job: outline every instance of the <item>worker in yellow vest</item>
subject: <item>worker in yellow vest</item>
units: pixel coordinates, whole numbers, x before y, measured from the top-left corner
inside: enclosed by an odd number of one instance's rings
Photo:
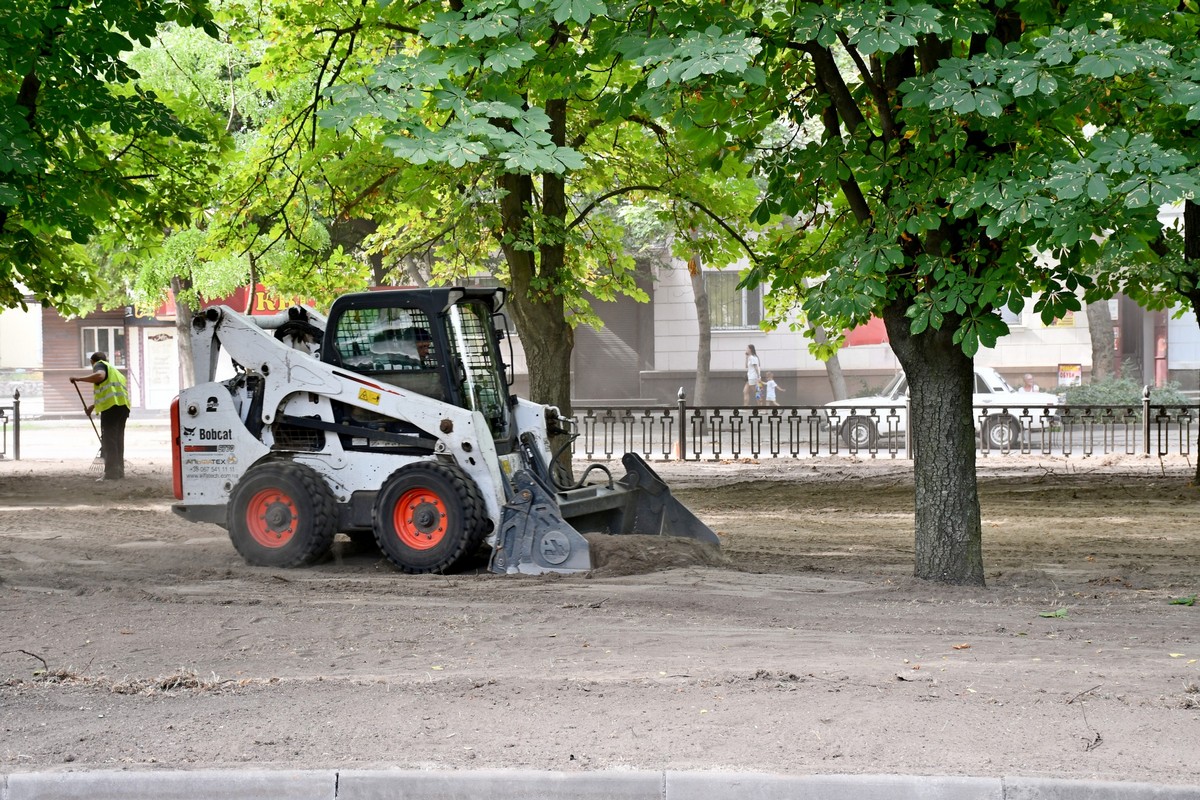
[[[125,377],[110,363],[105,353],[98,351],[91,355],[90,360],[93,371],[90,375],[70,378],[72,383],[85,382],[94,384],[94,399],[92,405],[87,406],[86,412],[90,417],[94,410],[99,413],[101,422],[101,445],[105,466],[104,477],[98,480],[118,480],[124,478],[124,441],[126,422],[130,413],[129,398]]]

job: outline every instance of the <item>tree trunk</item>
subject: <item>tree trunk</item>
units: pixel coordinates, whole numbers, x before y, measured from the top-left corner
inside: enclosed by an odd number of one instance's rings
[[[838,356],[835,352],[825,363],[826,373],[834,400],[845,400],[848,396],[844,373]],[[813,333],[814,341],[823,345],[828,339],[826,332],[821,326],[810,325],[810,329]]]
[[[175,324],[176,334],[178,338],[177,347],[181,377],[181,389],[190,387],[195,384],[195,364],[191,344],[191,324],[194,312],[189,305],[180,299],[181,293],[191,288],[191,279],[177,276],[173,276],[170,280],[170,286],[173,293],[176,317]]]
[[[517,326],[527,363],[530,383],[529,399],[533,402],[558,408],[562,418],[571,418],[571,364],[574,340],[574,330],[565,318],[561,298],[552,294],[535,296],[515,288],[518,284],[514,271],[514,291],[510,299],[510,307]],[[569,436],[552,434],[550,444],[554,479],[559,485],[566,486],[573,482],[573,474]]]
[[[429,286],[429,280],[432,275],[433,261],[431,255],[427,254],[422,257],[414,255],[407,256],[400,260],[399,266],[406,283],[424,288]]]
[[[1193,288],[1184,293],[1189,301],[1198,323],[1200,325],[1200,288],[1196,288],[1195,274],[1197,262],[1200,262],[1200,205],[1191,200],[1186,200],[1184,210],[1184,258],[1189,265],[1193,265],[1193,280],[1191,284]],[[1198,460],[1193,481],[1193,485],[1200,485],[1200,460]],[[1197,445],[1200,450],[1200,440]]]
[[[1114,361],[1115,341],[1112,320],[1107,299],[1090,303],[1086,307],[1092,353],[1091,380],[1096,381],[1111,377],[1114,373]]]
[[[503,174],[496,180],[501,193],[500,203],[502,234],[499,241],[509,268],[512,290],[509,302],[520,333],[529,371],[531,402],[557,407],[565,418],[571,417],[571,359],[574,342],[574,331],[566,315],[566,306],[557,289],[565,278],[565,237],[550,234],[564,229],[568,209],[565,180],[551,173],[541,176],[541,192],[535,194],[533,176],[522,174]],[[557,145],[565,144],[566,100],[548,100],[545,109],[550,119],[550,136]],[[562,454],[556,461],[562,480],[569,480],[571,474],[570,453],[564,436],[552,437],[551,447]],[[532,211],[538,198],[541,202],[540,220],[547,230],[538,231]]]
[[[530,387],[529,398],[534,402],[558,407],[565,417],[572,415],[570,370],[574,339],[573,329],[554,306],[522,299],[512,304],[512,309],[519,331],[530,331],[528,335],[522,333],[521,340],[528,364]]]
[[[541,265],[529,249],[504,242],[502,247],[511,276],[512,290],[509,300],[509,307],[516,322],[528,364],[530,385],[529,399],[537,403],[557,406],[566,417],[571,414],[570,367],[575,333],[566,318],[563,299],[551,289],[536,289],[540,276],[546,272],[546,256],[553,260],[556,254],[547,252],[549,248],[539,248],[538,252],[542,257]],[[530,224],[526,209],[530,207],[521,201],[522,196],[533,191],[529,176],[505,175],[500,180],[501,187],[508,193],[501,202],[506,233],[524,231]],[[557,260],[561,264],[564,256],[560,245]]]
[[[246,297],[241,313],[248,316],[252,313],[253,306],[259,280],[259,276],[257,268],[257,258],[252,250],[248,256],[248,260],[249,264],[248,269],[249,273]]]
[[[910,416],[908,422],[915,476],[915,577],[956,585],[984,585],[980,512],[976,471],[976,445],[972,405],[974,382],[973,363],[952,340],[954,321],[948,317],[943,330],[928,330],[915,336],[910,333],[910,320],[904,315],[905,303],[899,300],[885,307],[884,318],[892,346],[906,374],[909,387]]]
[[[356,217],[335,219],[330,227],[330,241],[333,246],[341,246],[345,251],[360,255],[364,254],[362,247],[364,240],[378,230],[378,224],[373,220]],[[371,268],[371,281],[373,286],[382,286],[389,283],[382,253],[376,250],[366,255],[367,261]],[[417,285],[426,286],[425,282]]]
[[[702,407],[708,403],[708,387],[711,369],[711,320],[709,300],[698,255],[688,261],[688,268],[692,286],[698,326],[698,344],[695,385],[692,400],[692,406]]]
[[[840,360],[836,353],[825,363],[826,373],[834,400],[845,400],[848,396],[844,373],[840,364]],[[825,344],[828,340],[828,335],[823,327],[815,325],[808,322],[809,329],[812,333],[814,341],[820,344]],[[810,287],[812,282],[805,280],[805,287]]]

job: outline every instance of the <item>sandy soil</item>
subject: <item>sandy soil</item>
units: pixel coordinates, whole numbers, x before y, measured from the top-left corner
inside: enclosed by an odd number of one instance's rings
[[[91,460],[0,461],[0,771],[173,767],[343,767],[732,769],[790,773],[1010,774],[1200,784],[1200,608],[1171,602],[1200,592],[1197,491],[1188,485],[1190,466],[1146,461],[990,462],[980,467],[988,589],[952,588],[911,579],[912,480],[905,462],[667,465],[660,469],[682,499],[722,535],[723,554],[716,557],[663,540],[607,540],[598,555],[604,564],[588,576],[527,578],[474,574],[412,577],[396,573],[376,552],[339,541],[330,560],[310,569],[288,571],[246,567],[218,527],[184,522],[171,514],[167,464],[135,459],[123,485],[97,484]]]

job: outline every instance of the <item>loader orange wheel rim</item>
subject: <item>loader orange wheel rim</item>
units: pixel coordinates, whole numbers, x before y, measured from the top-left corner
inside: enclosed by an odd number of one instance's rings
[[[258,545],[268,548],[278,548],[286,546],[296,534],[299,525],[300,515],[293,497],[278,489],[272,488],[260,491],[252,496],[247,506],[246,515],[247,530],[252,538]]]
[[[428,550],[438,545],[445,538],[448,527],[448,517],[447,508],[442,498],[436,492],[423,488],[414,488],[405,492],[394,506],[393,523],[397,535],[403,544],[415,550]]]

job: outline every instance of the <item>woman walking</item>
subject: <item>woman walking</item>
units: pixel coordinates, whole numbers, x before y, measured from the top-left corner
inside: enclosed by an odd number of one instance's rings
[[[761,373],[760,362],[753,343],[746,346],[746,369],[747,377],[743,393],[744,405],[749,406],[754,403],[761,379]]]

